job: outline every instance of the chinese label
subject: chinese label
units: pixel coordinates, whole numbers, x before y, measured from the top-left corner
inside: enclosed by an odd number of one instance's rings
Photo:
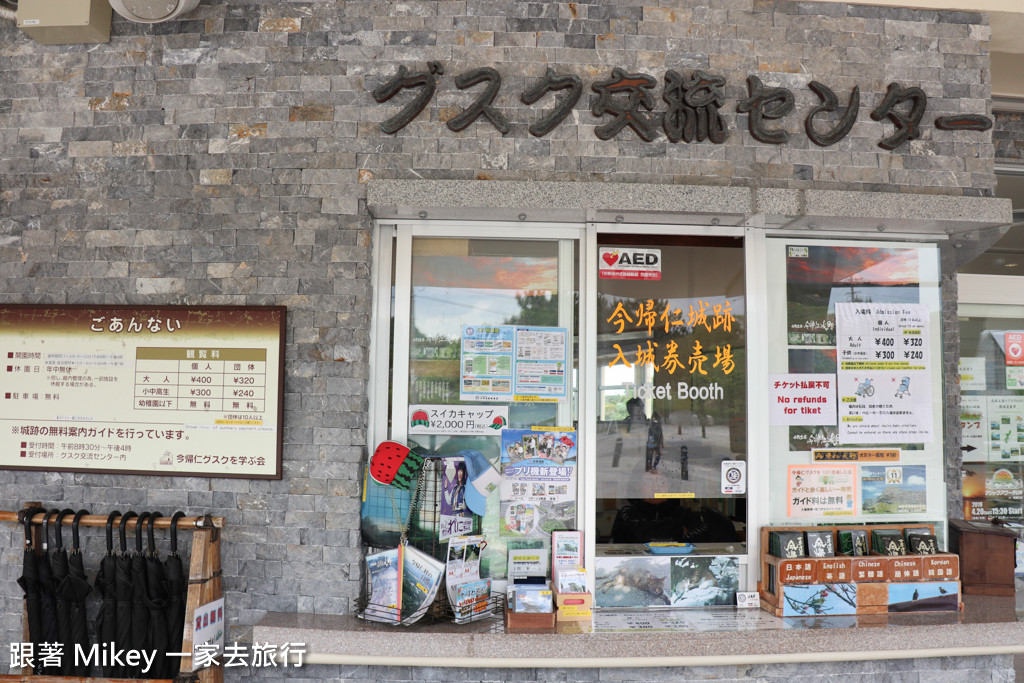
[[[224,651],[225,634],[227,626],[224,613],[225,599],[221,598],[196,608],[194,612],[193,635],[192,671],[199,670],[204,659],[208,659],[211,654],[215,657]]]

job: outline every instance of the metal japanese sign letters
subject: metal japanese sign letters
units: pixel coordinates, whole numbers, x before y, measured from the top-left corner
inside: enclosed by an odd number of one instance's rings
[[[695,70],[687,77],[672,69],[665,72],[662,99],[668,106],[666,112],[655,112],[655,78],[642,73],[629,73],[615,66],[609,79],[595,82],[590,87],[597,95],[590,112],[604,121],[595,127],[595,135],[602,140],[613,139],[628,127],[643,141],[651,142],[659,136],[659,126],[670,141],[724,143],[730,134],[721,115],[726,77]],[[769,124],[789,116],[796,106],[792,90],[765,85],[758,76],[747,77],[748,97],[736,102],[736,113],[746,113],[749,133],[764,144],[784,144],[791,139],[790,131]],[[874,121],[886,120],[895,126],[892,134],[879,140],[878,147],[891,151],[921,136],[921,125],[927,106],[927,94],[918,86],[905,87],[894,81],[870,115]],[[441,62],[429,61],[426,70],[413,73],[403,64],[392,78],[371,92],[377,103],[385,103],[404,89],[420,90],[396,115],[379,124],[385,134],[395,134],[415,119],[425,109],[436,91],[437,79],[446,73]],[[500,72],[490,67],[483,67],[455,76],[455,84],[461,91],[486,82],[477,99],[445,124],[452,131],[461,131],[482,117],[504,135],[511,129],[508,119],[494,104],[502,83]],[[839,109],[839,98],[824,82],[812,81],[807,85],[820,101],[805,118],[804,127],[810,140],[822,148],[836,144],[852,130],[860,111],[860,86],[853,87],[842,115],[829,130],[819,120]],[[561,93],[549,114],[527,126],[530,134],[542,138],[559,125],[575,107],[584,90],[581,78],[547,69],[543,77],[519,97],[524,104],[533,105],[550,93]],[[938,116],[934,121],[936,129],[984,131],[992,127],[992,120],[985,115]]]

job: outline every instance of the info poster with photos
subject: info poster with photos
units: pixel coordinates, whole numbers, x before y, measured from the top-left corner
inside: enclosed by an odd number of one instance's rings
[[[568,399],[569,349],[567,328],[504,325],[463,325],[460,362],[460,402],[556,402]]]
[[[0,305],[0,468],[273,479],[281,476],[285,307],[181,307]]]
[[[1024,483],[1021,463],[967,463],[962,466],[963,476],[964,520],[972,521],[990,521],[995,517],[1018,524],[1024,521]]]
[[[790,465],[788,469],[788,512],[787,516],[791,518],[810,517],[842,517],[853,516],[856,512],[857,480],[857,465]]]
[[[926,467],[922,465],[860,465],[861,499],[861,514],[868,515],[916,514],[927,512],[927,490]]]
[[[836,303],[839,403],[839,438],[843,444],[924,443],[933,441],[931,345],[928,308],[921,304]]]
[[[941,300],[939,251],[934,245],[864,240],[798,240],[782,238],[767,240],[768,325],[767,372],[776,381],[820,381],[819,376],[834,373],[837,410],[832,424],[797,424],[809,398],[798,403],[793,396],[767,392],[776,416],[769,422],[769,519],[771,524],[806,523],[931,522],[945,518],[944,447],[941,426]]]
[[[575,520],[576,496],[577,435],[576,430],[535,428],[531,429],[503,429],[501,439],[500,536],[548,539],[551,531],[572,528]]]

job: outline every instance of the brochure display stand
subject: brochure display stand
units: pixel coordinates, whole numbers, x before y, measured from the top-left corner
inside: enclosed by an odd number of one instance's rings
[[[896,533],[901,539],[905,532],[923,530],[933,534],[933,525],[913,525],[825,526],[803,527],[761,527],[761,580],[758,584],[762,609],[780,617],[860,615],[931,611],[953,611],[962,609],[959,556],[953,553],[887,555],[872,552],[860,555],[835,554],[830,556],[811,556],[779,557],[770,553],[772,532],[802,535],[807,532],[831,537],[831,548],[842,547],[837,542],[839,532],[860,532],[866,540],[866,549],[872,548],[872,535],[882,532]]]
[[[176,529],[192,532],[191,554],[188,563],[188,582],[181,652],[192,652],[194,616],[198,608],[222,597],[220,543],[220,537],[224,524],[223,518],[207,516],[203,517],[176,517]],[[191,670],[192,657],[182,657],[176,677],[160,679],[108,678],[89,678],[96,681],[155,680],[204,683],[223,683],[223,670],[219,662],[195,672]],[[0,675],[0,682],[45,680],[54,682],[86,680],[76,676],[34,675],[31,667],[24,667],[21,674]],[[42,548],[40,527],[46,515],[40,512],[31,517],[32,548]],[[105,527],[108,523],[107,515],[82,515],[78,521],[80,527]],[[21,513],[14,511],[0,511],[0,521],[22,524]],[[152,528],[166,530],[171,528],[172,517],[160,517],[152,522]],[[23,642],[30,642],[28,613],[23,616]],[[134,530],[139,518],[133,518],[126,521],[126,528]],[[39,507],[39,503],[26,503],[25,508]],[[65,525],[71,525],[71,516],[64,520]],[[120,522],[120,517],[114,517],[115,522]]]

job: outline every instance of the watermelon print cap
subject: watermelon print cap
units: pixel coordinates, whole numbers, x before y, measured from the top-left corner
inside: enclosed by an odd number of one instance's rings
[[[379,444],[371,458],[369,468],[370,476],[376,481],[385,485],[391,485],[404,490],[411,490],[417,479],[419,471],[423,464],[423,456],[419,449],[412,450],[405,445],[392,441],[384,441]]]
[[[498,430],[502,429],[505,425],[505,421],[503,417],[498,416],[493,419],[491,426],[492,429]]]
[[[411,426],[420,426],[429,427],[429,416],[424,410],[418,410],[412,413]]]

